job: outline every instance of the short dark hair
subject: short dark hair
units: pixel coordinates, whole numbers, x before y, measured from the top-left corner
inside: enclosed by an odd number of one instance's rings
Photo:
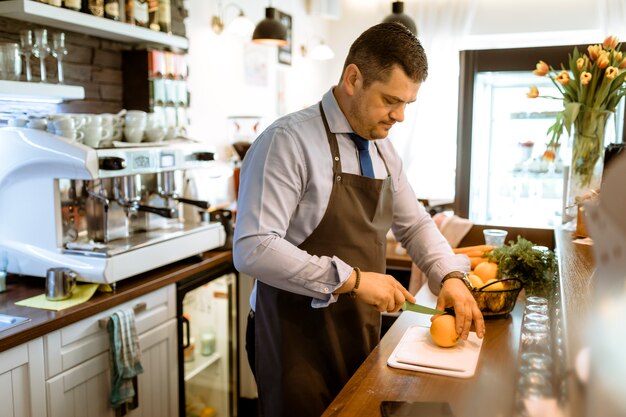
[[[363,74],[365,87],[376,81],[387,81],[392,69],[396,65],[400,67],[409,78],[417,82],[422,82],[426,80],[428,71],[427,57],[423,48],[416,36],[400,23],[382,23],[371,27],[361,34],[354,42],[351,47],[344,63],[343,72],[348,65],[355,64]]]

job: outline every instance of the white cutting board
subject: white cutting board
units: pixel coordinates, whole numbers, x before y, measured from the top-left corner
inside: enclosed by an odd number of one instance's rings
[[[387,364],[391,367],[462,378],[468,378],[474,376],[483,340],[478,338],[475,332],[470,332],[467,341],[460,341],[456,346],[448,348],[439,347],[433,343],[429,333],[429,327],[423,326],[413,326],[408,328],[400,341],[388,359]]]

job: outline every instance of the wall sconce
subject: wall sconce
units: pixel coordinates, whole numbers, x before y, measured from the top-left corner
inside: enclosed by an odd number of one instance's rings
[[[228,24],[226,28],[228,32],[248,39],[254,29],[254,25],[252,21],[246,17],[242,8],[234,3],[228,3],[224,7],[218,6],[219,9],[218,14],[213,16],[211,22],[211,27],[214,32],[219,35],[224,31],[225,26],[225,15],[228,8],[235,8],[238,12],[237,17]]]
[[[397,22],[402,24],[410,30],[413,34],[417,36],[417,29],[415,23],[411,17],[404,13],[404,3],[401,1],[394,1],[392,4],[392,13],[383,19],[383,23]]]
[[[272,7],[266,7],[266,18],[259,22],[254,30],[252,37],[254,43],[277,46],[284,46],[288,44],[287,37],[287,31],[285,27],[276,17],[276,9]]]
[[[303,57],[307,57],[313,60],[329,60],[334,58],[334,53],[332,49],[321,39],[315,43],[313,47],[309,49],[305,44],[301,45],[300,50]]]

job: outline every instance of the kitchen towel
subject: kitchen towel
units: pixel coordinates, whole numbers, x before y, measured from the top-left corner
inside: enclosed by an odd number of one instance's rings
[[[81,284],[76,286],[72,292],[72,296],[66,300],[54,301],[47,300],[44,294],[36,296],[16,302],[15,305],[51,310],[58,311],[72,307],[87,301],[91,298],[99,287],[101,284]]]
[[[111,357],[111,374],[112,372],[111,384],[110,403],[113,408],[117,408],[128,402],[133,402],[136,395],[136,391],[133,382],[137,375],[143,372],[139,343],[135,325],[135,317],[133,309],[123,309],[116,312],[111,315],[107,325],[107,329],[109,334]]]

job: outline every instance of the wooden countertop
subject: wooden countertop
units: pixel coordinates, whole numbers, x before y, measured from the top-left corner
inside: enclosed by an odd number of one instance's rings
[[[475,375],[471,378],[464,379],[396,369],[387,366],[387,360],[408,327],[416,324],[416,313],[403,313],[385,335],[379,344],[324,413],[323,417],[338,416],[380,417],[380,403],[384,400],[409,401],[440,401],[449,402],[456,417],[508,416],[512,414],[520,329],[524,304],[521,300],[516,305],[511,315],[506,318],[487,320],[487,328]]]
[[[201,255],[185,259],[158,269],[141,274],[118,282],[116,291],[112,293],[104,293],[98,292],[88,301],[77,306],[58,312],[14,305],[14,302],[44,293],[45,289],[44,279],[39,277],[15,276],[9,276],[7,280],[7,291],[0,294],[0,313],[30,318],[31,321],[0,332],[0,352],[24,343],[43,335],[147,293],[225,263],[232,263],[232,251],[212,251]]]
[[[375,349],[324,413],[322,417],[341,416],[365,416],[380,417],[380,403],[384,400],[407,401],[440,401],[449,402],[456,417],[513,416],[516,385],[519,341],[524,302],[519,300],[509,318],[487,320],[487,330],[475,374],[471,379],[461,379],[396,369],[387,366],[387,360],[408,327],[415,325],[416,314],[403,312]],[[560,373],[566,386],[566,416],[582,416],[585,411],[584,387],[577,381],[573,369],[576,352],[585,345],[583,324],[589,310],[593,268],[592,247],[584,245],[574,244],[570,233],[559,230],[555,232],[558,253],[562,314],[563,318],[562,331],[566,342],[565,351],[565,368]]]

